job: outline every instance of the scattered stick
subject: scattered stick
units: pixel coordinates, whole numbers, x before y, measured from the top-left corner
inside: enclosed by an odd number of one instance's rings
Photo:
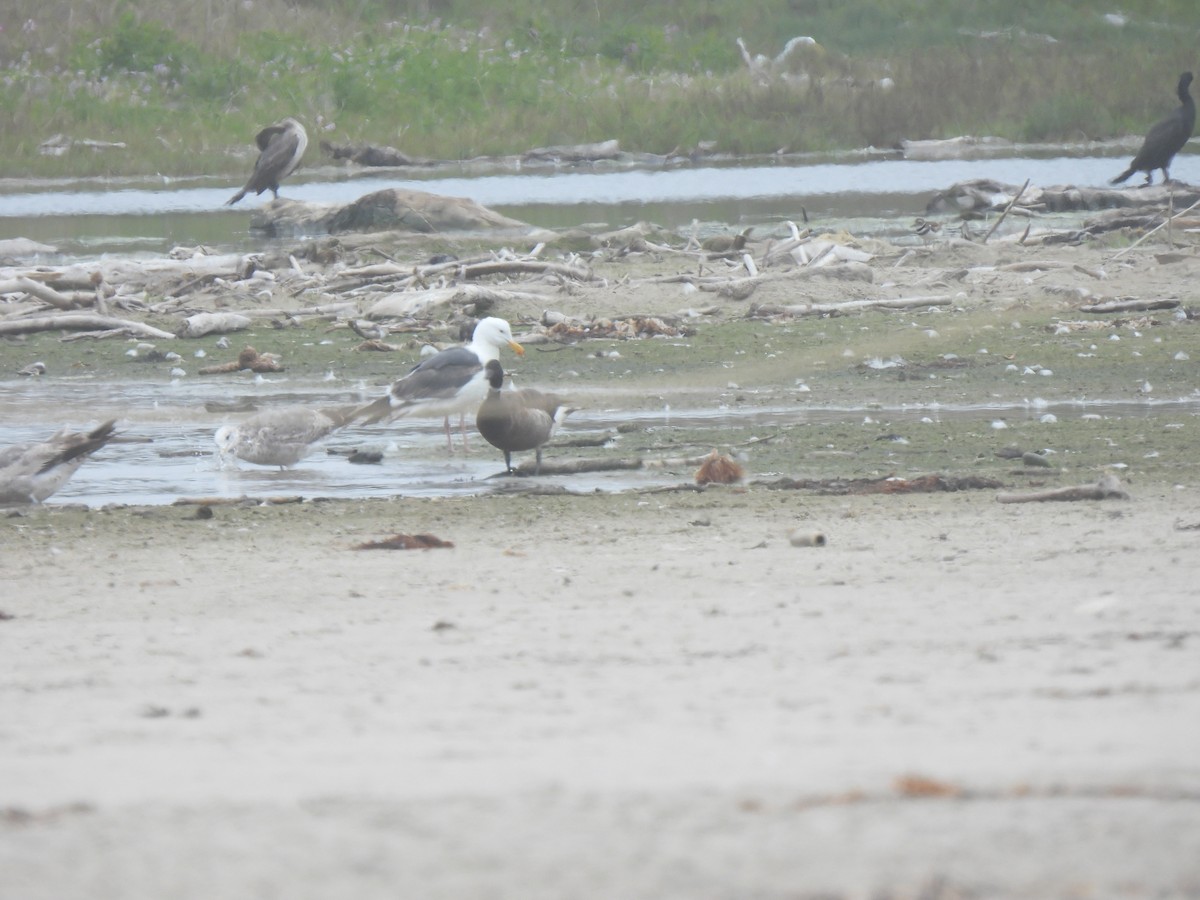
[[[1090,268],[1077,263],[1072,265],[1073,269],[1094,279],[1099,280],[1103,280],[1108,276],[1101,270]]]
[[[610,471],[633,470],[642,468],[646,463],[640,458],[604,459],[594,458],[563,461],[543,461],[540,468],[540,475],[563,475]],[[535,468],[535,462],[527,461],[514,468],[516,475],[532,475]]]
[[[1127,247],[1118,252],[1111,257],[1111,260],[1116,260],[1126,253],[1132,250],[1142,243],[1158,231],[1165,227],[1174,220],[1182,216],[1191,211],[1200,205],[1200,199],[1199,199],[1178,214],[1170,215],[1162,222],[1143,235]]]
[[[401,346],[387,343],[381,340],[372,338],[362,342],[354,348],[356,352],[394,352],[403,349]]]
[[[988,240],[995,232],[1015,206],[1017,202],[1028,187],[1031,179],[1027,179],[1021,188],[1007,205],[997,220],[982,239],[981,243],[986,244]]]
[[[1006,503],[1119,499],[1130,500],[1130,495],[1122,489],[1119,479],[1115,475],[1106,474],[1094,485],[1073,486],[1022,494],[1002,493],[996,495],[997,502]]]
[[[754,482],[768,488],[790,490],[812,490],[823,494],[840,495],[889,494],[952,492],[967,490],[994,489],[1003,486],[997,480],[975,476],[968,476],[959,478],[939,475],[929,475],[911,479],[906,479],[889,476],[879,478],[845,479],[797,479],[785,478],[772,482]]]
[[[702,493],[706,491],[708,486],[692,482],[661,486],[639,489],[638,494],[681,493]]]

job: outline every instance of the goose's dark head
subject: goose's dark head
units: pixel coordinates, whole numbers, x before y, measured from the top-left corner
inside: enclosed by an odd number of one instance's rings
[[[1177,92],[1180,99],[1183,100],[1188,96],[1190,86],[1193,80],[1193,73],[1189,71],[1181,74],[1178,85]]]
[[[495,390],[501,390],[505,374],[503,368],[498,360],[491,360],[486,363],[485,370],[485,375],[491,388]]]

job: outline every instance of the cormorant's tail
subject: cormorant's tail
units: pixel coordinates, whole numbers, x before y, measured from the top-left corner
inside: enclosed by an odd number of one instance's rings
[[[1120,184],[1127,180],[1136,170],[1133,168],[1129,168],[1121,174],[1110,180],[1110,184]]]
[[[230,206],[235,204],[245,197],[247,191],[243,188],[227,201],[225,205]]]

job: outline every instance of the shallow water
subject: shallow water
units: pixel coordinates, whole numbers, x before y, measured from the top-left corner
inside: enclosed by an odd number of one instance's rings
[[[287,180],[283,193],[288,198],[319,203],[346,203],[377,189],[404,187],[469,198],[509,216],[545,228],[557,229],[589,223],[603,223],[615,228],[645,220],[676,230],[697,221],[723,228],[753,225],[768,231],[789,220],[827,227],[844,227],[858,234],[906,230],[912,217],[921,214],[933,194],[959,181],[986,177],[1007,183],[1102,185],[1122,167],[1125,156],[1059,155],[928,161],[881,159],[766,165],[701,165],[651,169],[595,166],[477,174],[447,174],[446,169],[366,172],[325,167]],[[197,178],[158,182],[126,180],[105,189],[92,181],[71,184],[7,182],[0,186],[0,235],[25,237],[58,246],[72,256],[139,251],[160,252],[180,244],[240,249],[261,248],[264,239],[248,233],[249,210],[263,199],[251,197],[232,209],[223,205],[237,185]],[[1173,174],[1184,181],[1200,181],[1200,156],[1182,155],[1177,161]]]
[[[238,421],[239,415],[206,411],[205,403],[250,401],[263,408],[300,403],[315,406],[357,404],[376,395],[361,385],[255,383],[231,392],[227,383],[193,381],[156,384],[24,380],[8,386],[0,397],[0,445],[47,438],[65,422],[77,430],[117,417],[122,438],[101,450],[50,500],[49,504],[82,503],[95,507],[113,504],[163,505],[184,498],[288,497],[333,498],[465,496],[498,492],[515,481],[526,487],[532,481],[502,476],[502,456],[472,431],[470,455],[447,455],[441,420],[419,419],[342,430],[290,471],[241,463],[224,467],[216,455],[212,435],[220,425]],[[758,408],[697,406],[694,396],[668,397],[662,408],[632,410],[619,405],[576,410],[557,434],[556,442],[611,436],[622,426],[640,425],[641,436],[617,436],[617,449],[581,451],[588,457],[624,457],[646,435],[665,438],[673,432],[712,432],[713,446],[719,446],[733,427],[768,432],[799,424],[859,426],[868,421],[886,421],[900,428],[932,423],[1032,419],[1050,412],[1062,418],[1083,416],[1140,417],[1169,408],[1186,415],[1200,415],[1200,397],[1176,401],[1028,403],[1013,405],[865,407],[816,405],[767,406]],[[641,489],[690,481],[693,467],[685,466],[541,477],[537,483],[581,493]],[[351,464],[345,456],[356,448],[382,451],[380,464]],[[546,460],[555,458],[553,442],[546,450]],[[518,464],[531,454],[516,454]],[[746,464],[754,471],[752,454]]]

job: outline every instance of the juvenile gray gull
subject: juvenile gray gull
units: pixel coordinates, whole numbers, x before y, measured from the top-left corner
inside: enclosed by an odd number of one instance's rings
[[[223,426],[216,431],[214,439],[222,460],[232,456],[250,463],[284,468],[293,466],[314,451],[319,442],[351,420],[343,411],[331,409],[313,409],[302,406],[290,406],[259,413],[237,424]]]
[[[64,428],[43,442],[31,442],[13,445],[0,450],[0,504],[40,503],[59,490],[82,464],[113,437],[115,421],[111,420],[89,432],[77,433]]]
[[[489,390],[476,415],[476,426],[485,440],[504,453],[506,470],[512,473],[511,452],[536,450],[535,474],[539,474],[542,458],[542,446],[548,442],[560,420],[570,411],[564,407],[564,399],[554,394],[549,394],[533,389],[504,389],[503,384],[505,374],[498,360],[489,360],[485,368]]]
[[[369,424],[388,418],[408,416],[433,417],[442,416],[449,450],[453,452],[449,416],[455,412],[464,418],[466,412],[476,410],[488,395],[488,382],[483,369],[488,362],[498,360],[500,349],[506,346],[521,356],[525,350],[513,338],[510,324],[501,318],[489,317],[478,321],[469,344],[442,350],[419,363],[406,375],[392,385],[387,395],[357,410],[352,416]],[[464,448],[468,449],[464,419],[459,418]]]
[[[226,205],[234,205],[250,192],[260,195],[269,188],[278,199],[279,183],[296,169],[306,149],[308,140],[306,131],[301,123],[294,118],[288,117],[261,130],[255,138],[260,151],[253,172],[243,188],[227,201]]]
[[[1181,105],[1165,118],[1153,125],[1147,134],[1139,151],[1127,169],[1112,180],[1112,184],[1122,183],[1137,171],[1146,172],[1146,184],[1151,184],[1154,169],[1162,169],[1164,183],[1169,181],[1169,167],[1174,157],[1184,146],[1192,135],[1196,114],[1195,103],[1188,90],[1193,78],[1192,72],[1185,72],[1180,75],[1176,92]]]

